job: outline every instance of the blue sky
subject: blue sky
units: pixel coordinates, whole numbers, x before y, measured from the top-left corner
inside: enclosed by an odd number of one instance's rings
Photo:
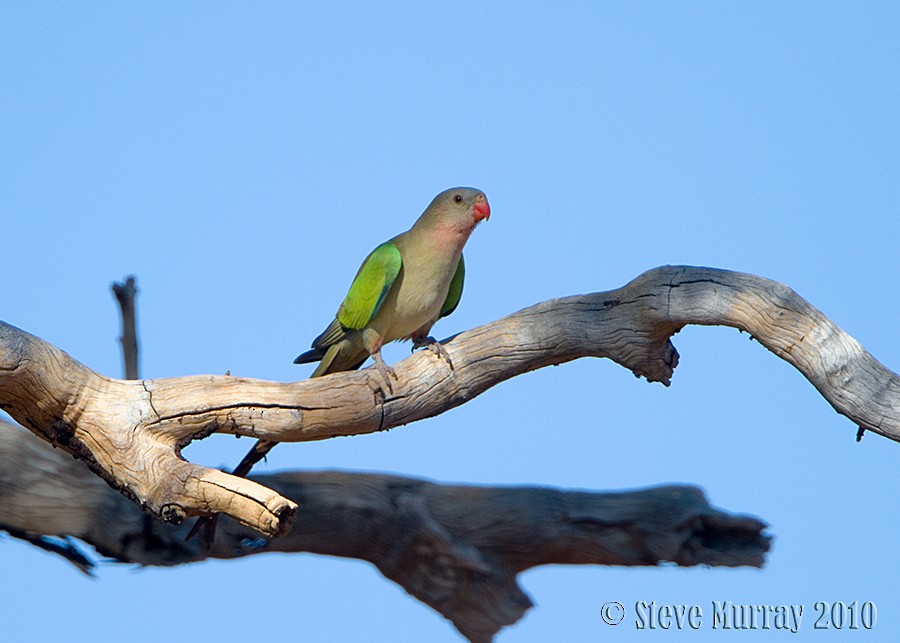
[[[441,338],[552,297],[617,288],[650,267],[684,262],[756,273],[789,284],[895,370],[900,366],[896,334],[900,181],[900,10],[894,3],[381,3],[153,3],[33,3],[0,5],[0,214],[3,224],[0,318],[52,342],[104,375],[119,375],[118,322],[108,283],[136,273],[145,378],[223,372],[282,381],[306,377],[311,369],[290,364],[329,321],[367,251],[410,225],[437,192],[458,184],[483,188],[492,204],[492,220],[478,228],[467,246],[467,285],[460,309],[434,329]],[[677,637],[716,641],[722,632],[654,633],[603,625],[598,610],[608,600],[710,605],[712,601],[806,605],[799,639],[825,640],[848,634],[812,631],[815,601],[876,601],[878,641],[900,637],[896,600],[897,445],[871,434],[856,445],[854,425],[836,413],[797,372],[733,329],[688,328],[674,338],[682,359],[670,388],[647,384],[609,361],[585,360],[515,378],[441,417],[378,435],[278,447],[260,470],[327,468],[392,472],[443,481],[617,490],[672,482],[699,484],[719,508],[755,514],[770,523],[775,545],[764,570],[545,567],[520,577],[538,607],[498,637],[499,642]],[[161,621],[170,640],[237,639],[280,628],[296,640],[459,641],[453,627],[362,563],[304,555],[273,555],[166,570],[102,567],[99,580],[88,580],[51,556],[4,538],[0,558],[7,580],[0,616],[11,640],[54,640],[83,626],[83,639],[153,641]],[[188,448],[187,456],[213,466],[235,464],[250,442],[221,436]],[[406,345],[385,351],[389,363],[408,354]],[[48,617],[48,599],[72,618]]]

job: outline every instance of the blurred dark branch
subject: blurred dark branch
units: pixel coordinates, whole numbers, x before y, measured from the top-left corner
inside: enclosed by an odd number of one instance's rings
[[[167,566],[196,562],[211,558],[231,559],[271,551],[295,553],[306,552],[370,561],[388,578],[453,622],[459,631],[472,641],[488,641],[503,627],[517,621],[533,604],[517,583],[517,573],[545,564],[575,564],[655,566],[667,561],[682,566],[762,566],[771,541],[761,521],[712,508],[699,488],[687,486],[668,486],[614,493],[571,491],[540,487],[483,487],[440,484],[398,476],[327,471],[282,473],[256,477],[255,482],[274,489],[302,507],[292,529],[283,537],[267,541],[251,529],[223,516],[210,552],[199,543],[183,541],[190,526],[156,522],[62,451],[47,448],[38,438],[16,426],[0,423],[0,522],[8,530],[39,536],[78,537],[115,562]]]
[[[71,537],[67,536],[58,537],[35,535],[4,524],[0,524],[0,532],[5,531],[12,537],[26,542],[50,553],[58,555],[72,564],[80,571],[89,576],[94,577],[95,562],[81,551]]]
[[[136,306],[135,301],[137,293],[134,276],[128,276],[124,283],[114,282],[111,287],[121,310],[122,333],[120,340],[123,352],[125,379],[132,380],[139,379],[139,352],[136,325]]]

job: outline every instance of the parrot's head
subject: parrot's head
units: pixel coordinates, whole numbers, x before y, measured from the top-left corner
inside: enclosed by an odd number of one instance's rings
[[[484,193],[477,189],[465,187],[457,187],[445,191],[439,194],[424,213],[423,218],[427,217],[439,220],[444,224],[449,224],[458,229],[471,231],[480,221],[489,219],[491,213],[490,206]]]

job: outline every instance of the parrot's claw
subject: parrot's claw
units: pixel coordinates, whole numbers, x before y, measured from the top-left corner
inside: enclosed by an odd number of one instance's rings
[[[374,366],[383,379],[388,393],[392,394],[393,390],[391,382],[391,378],[398,381],[398,376],[392,367],[386,364],[380,354],[381,353],[377,353],[373,356]]]
[[[412,350],[414,351],[420,348],[427,348],[431,351],[438,357],[446,361],[450,369],[453,370],[453,364],[449,354],[441,343],[430,336],[426,336],[424,337],[414,338]]]

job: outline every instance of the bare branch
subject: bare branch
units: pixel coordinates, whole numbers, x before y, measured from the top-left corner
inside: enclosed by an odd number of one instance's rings
[[[288,384],[230,377],[200,376],[132,382],[105,378],[75,361],[58,349],[9,325],[0,325],[0,405],[32,431],[75,454],[107,480],[165,520],[177,522],[190,515],[223,512],[268,536],[285,530],[295,504],[251,482],[185,462],[177,456],[183,445],[216,431],[283,441],[305,441],[384,430],[441,413],[469,400],[498,383],[527,371],[587,356],[607,357],[651,381],[668,384],[679,357],[669,338],[687,324],[731,326],[749,332],[768,349],[800,370],[834,407],[857,425],[900,442],[900,379],[827,318],[786,286],[755,276],[709,268],[663,267],[646,272],[619,290],[547,301],[443,342],[455,368],[425,350],[394,366],[399,379],[390,398],[384,399],[367,369]]]
[[[163,521],[179,523],[189,515],[223,512],[269,536],[275,536],[287,529],[296,511],[296,504],[257,483],[184,461],[178,454],[187,441],[167,432],[155,412],[153,399],[147,382],[110,379],[97,374],[55,347],[18,329],[0,322],[0,407],[48,442],[64,449],[87,464],[97,475]]]
[[[296,472],[256,477],[256,481],[303,505],[293,529],[283,537],[268,542],[234,521],[222,521],[210,553],[198,544],[184,541],[188,525],[174,526],[154,521],[64,453],[52,450],[25,430],[0,423],[0,528],[38,535],[82,538],[108,558],[147,565],[176,565],[210,558],[234,558],[268,551],[307,552],[367,560],[411,594],[448,618],[472,641],[488,641],[501,627],[516,622],[533,603],[517,584],[517,574],[531,567],[548,564],[582,564],[650,566],[669,561],[680,565],[761,566],[771,541],[756,518],[731,515],[710,507],[701,490],[691,486],[670,486],[618,493],[589,493],[534,487],[492,487],[448,486],[398,476],[333,472]]]
[[[80,571],[88,576],[93,576],[95,563],[79,549],[70,537],[66,536],[59,538],[35,535],[25,531],[21,531],[6,524],[0,523],[0,531],[6,531],[9,535],[50,553],[58,555],[72,564]]]
[[[125,379],[136,380],[139,376],[139,352],[136,327],[136,308],[135,301],[137,293],[134,276],[128,276],[124,283],[114,282],[111,287],[120,308],[122,325],[122,336],[120,337],[123,353]]]

